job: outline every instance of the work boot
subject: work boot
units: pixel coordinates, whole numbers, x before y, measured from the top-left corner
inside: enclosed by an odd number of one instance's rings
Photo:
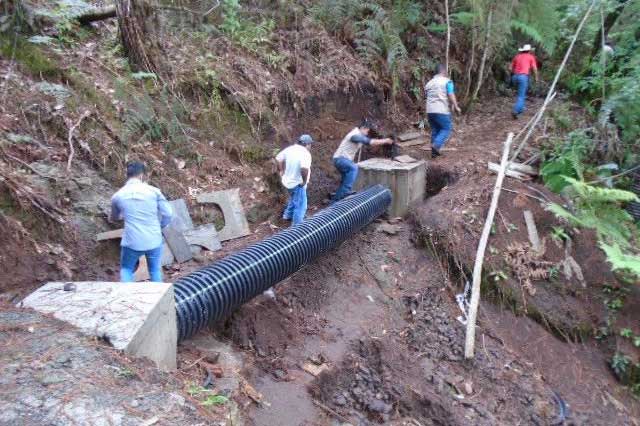
[[[431,149],[431,153],[432,159],[434,159],[442,155],[441,154],[436,148],[432,147]]]

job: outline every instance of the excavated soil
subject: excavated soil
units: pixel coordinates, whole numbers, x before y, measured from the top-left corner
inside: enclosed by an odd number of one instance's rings
[[[498,105],[488,106],[459,125],[444,157],[428,163],[428,200],[414,212],[410,221],[397,223],[399,233],[387,236],[376,223],[277,286],[277,300],[260,297],[240,308],[227,322],[212,327],[220,337],[245,352],[244,375],[265,399],[245,413],[250,425],[278,425],[388,424],[392,425],[511,424],[638,424],[639,407],[608,370],[606,352],[587,333],[604,318],[599,289],[586,289],[577,279],[533,280],[536,296],[524,295],[520,281],[499,283],[489,288],[490,301],[481,306],[476,357],[472,363],[463,360],[464,327],[457,319],[461,314],[454,296],[463,290],[459,284],[469,270],[495,178],[486,171],[486,161],[496,161],[507,131],[515,131],[524,123],[504,120],[499,124],[487,122],[487,118],[508,110],[508,100],[498,100]],[[554,262],[564,259],[568,248],[556,245],[547,234],[558,223],[530,197],[504,192],[492,244],[499,253],[512,244],[528,242],[521,210],[532,209],[545,244],[545,261]],[[592,276],[585,275],[587,288],[612,277],[590,234],[574,235],[570,253]],[[488,255],[487,270],[506,269],[500,256]],[[505,187],[536,195],[524,184],[508,179]],[[484,143],[466,141],[465,134],[483,135]],[[425,150],[408,150],[413,157],[424,158]],[[550,199],[553,195],[538,187]]]

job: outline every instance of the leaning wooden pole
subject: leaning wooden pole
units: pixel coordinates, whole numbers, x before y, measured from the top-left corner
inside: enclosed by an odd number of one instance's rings
[[[451,30],[450,23],[449,4],[449,0],[445,0],[445,4],[446,26],[447,26],[446,43],[445,64],[447,75],[449,75],[449,62],[450,50]]]
[[[467,324],[465,346],[465,358],[469,359],[474,357],[475,342],[475,333],[476,321],[480,298],[481,279],[484,257],[494,218],[496,212],[504,178],[510,162],[509,157],[510,148],[513,141],[514,134],[510,132],[505,142],[502,156],[500,169],[496,181],[491,203],[478,246],[474,266],[471,298],[467,320]]]

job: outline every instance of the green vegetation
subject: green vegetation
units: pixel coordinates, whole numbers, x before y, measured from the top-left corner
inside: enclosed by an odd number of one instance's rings
[[[41,48],[35,44],[28,41],[23,37],[18,35],[13,36],[0,34],[0,55],[6,58],[13,58],[20,66],[24,71],[36,77],[42,77],[55,78],[62,75],[62,71],[59,65],[50,58],[50,55],[45,54]]]

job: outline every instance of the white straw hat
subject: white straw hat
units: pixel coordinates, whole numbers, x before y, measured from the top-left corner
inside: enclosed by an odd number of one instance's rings
[[[520,52],[524,52],[533,50],[532,46],[529,44],[525,44],[524,46],[518,49]]]

